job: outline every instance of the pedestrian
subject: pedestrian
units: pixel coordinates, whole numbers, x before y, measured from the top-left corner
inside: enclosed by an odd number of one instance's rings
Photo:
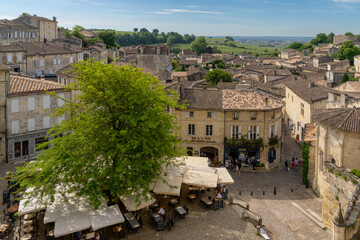
[[[238,175],[240,175],[241,166],[242,164],[241,165],[241,160],[238,160],[237,167],[238,165]]]
[[[295,160],[295,166],[299,166],[299,161],[297,157]]]
[[[255,156],[254,158],[253,156],[251,161],[253,166],[253,172],[255,172],[256,164]]]
[[[294,161],[292,161],[291,166],[292,170],[293,169],[295,168],[295,164]]]
[[[286,159],[285,164],[285,170],[288,171],[288,161]]]

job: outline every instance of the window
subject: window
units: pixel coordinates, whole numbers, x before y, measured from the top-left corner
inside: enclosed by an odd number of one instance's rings
[[[256,120],[256,117],[257,113],[255,112],[251,112],[251,120]]]
[[[43,119],[43,128],[46,129],[51,127],[50,120],[50,116],[44,116]]]
[[[48,142],[48,139],[44,137],[39,137],[41,138],[35,138],[35,145],[36,147],[41,144],[45,142]],[[35,149],[39,151],[40,150],[40,151],[46,149],[48,149],[48,146],[45,147],[41,149],[37,149]]]
[[[73,63],[73,57],[70,57],[70,63]]]
[[[8,62],[12,62],[13,60],[12,61],[13,56],[12,53],[8,53],[7,56],[7,60]]]
[[[28,100],[28,111],[36,110],[35,109],[35,97],[29,97]]]
[[[43,108],[46,109],[50,108],[50,96],[49,95],[45,95],[44,97],[43,95]]]
[[[231,138],[234,139],[241,139],[241,126],[231,126]]]
[[[259,126],[249,126],[248,129],[248,139],[252,140],[260,138],[259,137]]]
[[[212,118],[212,112],[207,112],[207,118]]]
[[[36,60],[32,60],[32,67],[35,68],[36,66]]]
[[[16,142],[15,145],[15,157],[21,157],[21,142]]]
[[[277,136],[277,125],[273,125],[269,126],[269,138],[271,138]]]
[[[17,32],[16,30],[14,36],[15,34],[15,38],[17,38]]]
[[[55,57],[54,59],[54,65],[58,64],[57,63],[57,59]]]
[[[212,136],[213,134],[213,125],[206,125],[206,136]]]
[[[58,117],[58,124],[59,124],[65,119],[64,116],[60,116],[62,117]]]
[[[44,25],[43,27],[43,31],[46,31],[46,29]],[[44,36],[45,36],[45,35],[44,34]]]
[[[192,119],[194,116],[194,112],[191,111],[189,115]]]
[[[35,38],[35,34],[33,32],[32,34],[31,32],[32,38]]]
[[[29,118],[28,121],[28,131],[34,131],[35,129],[35,118]]]
[[[49,73],[52,74],[54,73],[54,69],[52,67],[50,70],[49,68]]]
[[[305,104],[301,103],[301,113],[304,117],[304,105]]]
[[[11,99],[11,112],[14,113],[19,112],[19,99]]]
[[[16,134],[19,133],[19,120],[15,120],[11,122],[11,124],[12,134]]]
[[[274,119],[275,117],[275,111],[271,111],[270,114],[270,119]]]
[[[239,118],[239,112],[233,112],[233,120],[238,120]]]
[[[57,64],[60,65],[61,63],[61,59],[59,57],[58,60]]]
[[[40,59],[39,66],[42,66],[40,67],[44,66],[44,60],[42,59]]]
[[[22,54],[21,53],[17,53],[17,59],[18,63],[20,61],[22,61]]]
[[[65,102],[62,98],[64,98],[64,94],[62,93],[57,96],[61,97],[57,99],[58,101],[58,106],[61,107],[63,106]]]
[[[191,135],[195,135],[195,125],[193,124],[189,124],[188,127],[188,134]]]

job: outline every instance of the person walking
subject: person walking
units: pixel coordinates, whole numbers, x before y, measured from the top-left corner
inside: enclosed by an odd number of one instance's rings
[[[253,156],[251,162],[253,166],[253,172],[255,172],[256,164],[255,156],[254,158]]]
[[[238,160],[237,164],[238,168],[238,175],[240,175],[241,166],[242,164],[241,165],[241,160]]]
[[[288,171],[288,161],[286,159],[285,164],[285,170]]]

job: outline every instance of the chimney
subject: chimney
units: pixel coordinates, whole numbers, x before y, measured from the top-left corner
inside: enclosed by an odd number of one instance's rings
[[[328,88],[332,88],[333,83],[331,82],[333,81],[328,80],[327,82],[326,80],[326,85]]]
[[[57,17],[53,16],[53,21],[56,22],[56,18]]]
[[[274,75],[275,77],[277,73],[275,69],[274,71]]]
[[[268,107],[268,97],[265,97],[265,106]]]
[[[45,76],[43,75],[41,75],[40,78],[41,80],[45,80]]]
[[[37,15],[36,14],[32,15],[36,17]]]
[[[4,19],[4,23],[7,23],[7,19]]]

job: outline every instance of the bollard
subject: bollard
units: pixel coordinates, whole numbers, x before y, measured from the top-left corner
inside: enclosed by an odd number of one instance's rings
[[[291,189],[291,192],[293,192],[293,189]]]
[[[276,187],[274,187],[274,195],[276,195]]]
[[[265,195],[265,191],[263,191],[263,195]]]
[[[253,196],[253,192],[251,190],[251,196]]]
[[[239,195],[241,195],[241,191],[239,191]]]

